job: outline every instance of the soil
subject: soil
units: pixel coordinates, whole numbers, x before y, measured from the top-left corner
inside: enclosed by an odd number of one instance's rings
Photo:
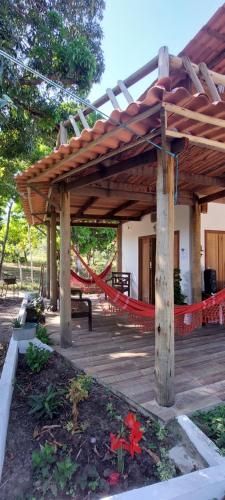
[[[53,353],[50,358],[45,368],[38,374],[33,374],[27,367],[24,356],[20,354],[11,411],[7,441],[6,455],[0,492],[0,500],[31,500],[44,498],[49,499],[55,498],[60,499],[73,498],[77,500],[99,498],[159,481],[156,463],[159,459],[162,447],[167,449],[171,446],[173,438],[169,435],[164,436],[161,440],[157,438],[156,425],[153,421],[136,413],[137,420],[141,422],[144,432],[144,436],[140,443],[142,450],[140,454],[135,454],[134,459],[126,451],[124,472],[117,485],[109,485],[107,478],[111,472],[117,471],[116,454],[110,450],[110,432],[117,434],[121,428],[122,420],[129,411],[134,411],[123,399],[116,396],[109,390],[93,380],[90,392],[87,399],[79,403],[78,430],[74,435],[66,427],[67,422],[71,420],[71,404],[65,397],[59,414],[51,420],[47,418],[38,419],[34,414],[30,414],[29,396],[43,392],[51,384],[58,389],[64,389],[68,386],[69,380],[81,373],[59,354]],[[55,497],[49,489],[45,497],[40,490],[43,485],[43,479],[40,481],[32,466],[32,451],[40,450],[40,446],[47,442],[54,445],[58,459],[69,455],[72,461],[79,465],[78,470],[74,473],[71,484],[75,490],[61,492],[57,491]],[[93,493],[88,485],[83,491],[78,485],[80,476],[85,475],[89,478],[90,467],[95,470],[103,481]],[[111,412],[106,407],[110,403]]]

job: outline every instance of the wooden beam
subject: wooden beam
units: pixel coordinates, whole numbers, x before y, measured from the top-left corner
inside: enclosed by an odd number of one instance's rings
[[[157,68],[158,64],[158,55],[157,55],[147,63],[132,74],[130,76],[123,80],[123,82],[127,88],[128,88],[146,76]],[[103,95],[95,101],[93,102],[93,106],[98,107],[96,108],[100,107],[110,100],[106,92],[104,95]],[[116,85],[112,90],[115,96],[119,95],[121,93],[121,89],[119,85]],[[93,112],[93,108],[87,107],[84,111],[84,115],[88,115],[89,113]],[[70,120],[66,120],[64,123],[65,126],[70,126]],[[74,118],[76,120],[80,119],[78,115],[77,114]]]
[[[204,87],[203,86],[197,75],[196,71],[195,71],[189,58],[190,57],[184,56],[183,55],[182,59],[184,67],[186,71],[194,86],[197,93],[205,93]]]
[[[202,291],[201,280],[201,208],[197,201],[192,209],[192,269],[191,267],[192,273],[192,303],[198,303],[202,300],[202,296],[201,289]]]
[[[47,299],[50,299],[50,223],[48,220],[47,225],[47,229],[46,248],[46,287],[46,295]]]
[[[117,230],[117,272],[122,272],[122,226],[123,225],[119,224]]]
[[[197,146],[218,151],[224,152],[225,150],[225,143],[199,136],[196,136],[182,132],[175,131],[173,130],[167,129],[166,131],[166,135],[167,137],[180,138],[184,138],[188,139],[190,143],[197,145]]]
[[[198,201],[199,204],[203,204],[215,201],[225,197],[225,189],[222,190],[217,192],[218,193],[213,193],[206,196],[202,197],[199,198]]]
[[[106,227],[113,228],[117,229],[118,227],[118,223],[107,222],[105,223],[100,221],[96,222],[89,222],[83,221],[79,222],[79,221],[76,222],[72,221],[71,224],[71,226],[80,227],[95,227],[93,228],[100,227]]]
[[[156,398],[159,405],[164,406],[170,406],[174,404],[175,397],[174,394],[174,299],[173,280],[174,258],[174,158],[170,156],[166,156],[166,172],[164,167],[161,150],[158,154],[157,181],[157,213],[156,236],[156,264],[155,287],[155,369],[156,391]],[[164,186],[166,186],[166,192],[164,193]],[[162,178],[166,173],[166,179]]]
[[[57,311],[57,299],[58,295],[57,278],[57,272],[56,249],[56,213],[54,210],[51,212],[50,221],[50,301],[53,311]]]
[[[168,103],[163,103],[163,106],[166,111],[169,112],[176,114],[189,119],[207,124],[211,124],[217,126],[215,127],[225,128],[225,120],[204,114],[204,113],[197,112],[180,106]]]
[[[83,205],[77,212],[75,215],[77,216],[75,217],[83,216],[84,212],[90,207],[91,207],[98,198],[99,197],[93,196],[89,197],[88,199]]]
[[[225,178],[215,177],[211,177],[206,175],[196,174],[190,174],[187,172],[180,172],[179,175],[179,181],[189,184],[201,185],[203,187],[225,187]]]
[[[210,74],[210,70],[206,67],[208,66],[203,62],[199,64],[199,66],[200,72],[204,79],[209,91],[211,97],[213,102],[220,101],[221,101],[221,98],[218,92],[215,84]]]
[[[71,214],[71,217],[73,221],[78,220],[76,219],[83,220],[81,219],[88,220],[96,220],[96,219],[100,220],[104,220],[125,221],[129,221],[133,220],[134,221],[138,221],[140,220],[140,216],[135,216],[129,215],[131,216],[120,216],[116,215],[110,216],[107,214],[97,215],[89,214],[85,214],[82,216],[77,217],[77,215],[75,214]]]
[[[170,55],[170,65],[172,69],[177,70],[182,70],[183,68],[183,62],[182,58],[183,57]],[[209,74],[213,80],[216,85],[219,84],[221,84],[225,86],[225,75],[219,73],[211,70],[209,70]],[[201,74],[200,73],[200,69],[198,65],[192,62],[191,64],[193,68],[197,75]]]
[[[71,298],[70,275],[70,247],[71,243],[70,226],[70,193],[65,191],[64,185],[60,185],[60,204],[61,208],[60,213],[60,325],[61,343],[61,347],[66,348],[72,346],[71,312]]]
[[[130,158],[120,163],[117,162],[111,166],[107,168],[102,168],[96,172],[80,177],[76,180],[69,183],[67,187],[67,190],[71,191],[71,189],[76,188],[80,188],[88,185],[94,183],[105,180],[109,178],[127,171],[137,166],[147,165],[156,160],[156,149],[151,150],[146,152],[136,156],[137,157]]]
[[[167,46],[163,46],[159,49],[158,58],[158,80],[165,77],[169,77],[169,55],[168,48]]]
[[[132,125],[141,121],[153,115],[158,113],[161,108],[161,103],[160,103],[147,110],[142,113],[131,118],[125,124],[115,123],[115,127],[108,132],[94,140],[88,143],[84,146],[67,156],[63,159],[54,163],[54,164],[50,166],[33,178],[32,182],[38,182],[42,180],[45,176],[51,173],[57,168],[65,166],[72,162],[82,153],[88,152],[88,150],[94,146],[98,145],[107,139],[112,137],[117,134],[119,129],[123,130],[123,127],[129,128],[130,131],[132,131]],[[87,167],[87,163],[76,168],[76,173],[85,170]],[[133,133],[135,137],[137,135],[134,129]]]
[[[29,186],[30,188],[46,201],[51,206],[57,209],[59,209],[60,208],[58,203],[48,195],[47,197],[42,191],[40,191],[41,188],[38,189],[33,183],[30,183]]]
[[[127,184],[119,183],[118,184],[120,188],[117,189],[116,183],[113,183],[113,189],[111,189],[111,181],[110,184],[110,188],[91,187],[89,188],[78,189],[73,192],[80,196],[97,196],[100,198],[116,198],[131,200],[143,201],[143,202],[155,204],[156,200],[156,195],[148,191],[148,187],[145,186],[139,191],[136,186]],[[178,203],[181,204],[181,199],[184,200],[185,198],[187,202],[193,202],[193,197],[189,191],[179,190],[178,197]],[[124,189],[121,188],[124,184]]]
[[[107,216],[110,217],[117,214],[118,213],[126,209],[135,203],[135,201],[133,200],[129,200],[121,204],[117,207],[114,208],[108,212],[107,211]]]

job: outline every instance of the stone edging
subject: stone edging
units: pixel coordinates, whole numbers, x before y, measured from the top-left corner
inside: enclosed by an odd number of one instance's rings
[[[17,366],[18,356],[18,342],[12,338],[11,338],[5,360],[0,380],[0,399],[1,403],[0,408],[0,482],[1,480],[4,459],[6,442],[8,425],[11,402],[12,398],[15,375]]]

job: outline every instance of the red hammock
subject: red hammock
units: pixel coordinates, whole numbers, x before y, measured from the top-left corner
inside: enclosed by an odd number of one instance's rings
[[[78,285],[79,283],[79,287],[81,285],[87,286],[95,284],[95,282],[93,278],[89,279],[84,278],[78,275],[75,271],[71,270],[71,286]],[[106,266],[106,268],[97,276],[103,280],[106,278],[111,271],[113,261]]]
[[[175,318],[175,329],[180,335],[184,335],[205,323],[224,323],[225,307],[225,288],[219,292],[205,300],[196,304],[180,306],[175,306],[174,310]],[[74,248],[74,251],[79,258],[97,286],[106,294],[110,303],[121,311],[129,313],[133,317],[137,317],[147,321],[149,327],[154,330],[155,306],[126,296],[103,281],[100,276],[96,275]]]

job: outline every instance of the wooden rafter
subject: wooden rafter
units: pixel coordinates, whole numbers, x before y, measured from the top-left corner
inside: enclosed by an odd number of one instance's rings
[[[90,161],[85,164],[85,167],[89,167],[97,165],[104,162],[109,159],[111,159],[115,156],[119,155],[121,153],[134,148],[150,139],[154,139],[158,134],[159,136],[159,130],[158,130],[144,136],[130,143],[126,144],[125,144],[115,150],[109,152],[105,154],[101,155],[95,159]],[[79,167],[78,169],[77,167],[72,169],[68,172],[66,172],[58,176],[57,177],[57,178],[52,181],[52,184],[55,184],[69,177],[71,177],[79,172]]]
[[[126,209],[132,205],[133,205],[137,202],[134,200],[129,200],[119,205],[118,207],[114,208],[108,212],[107,211],[107,216],[109,216],[111,217]]]
[[[210,194],[206,196],[199,198],[198,201],[199,204],[203,204],[215,201],[225,197],[225,189],[222,190],[216,193]]]
[[[83,205],[77,212],[76,215],[76,217],[82,216],[87,209],[92,206],[95,202],[96,200],[97,202],[98,197],[95,196],[91,196]]]

